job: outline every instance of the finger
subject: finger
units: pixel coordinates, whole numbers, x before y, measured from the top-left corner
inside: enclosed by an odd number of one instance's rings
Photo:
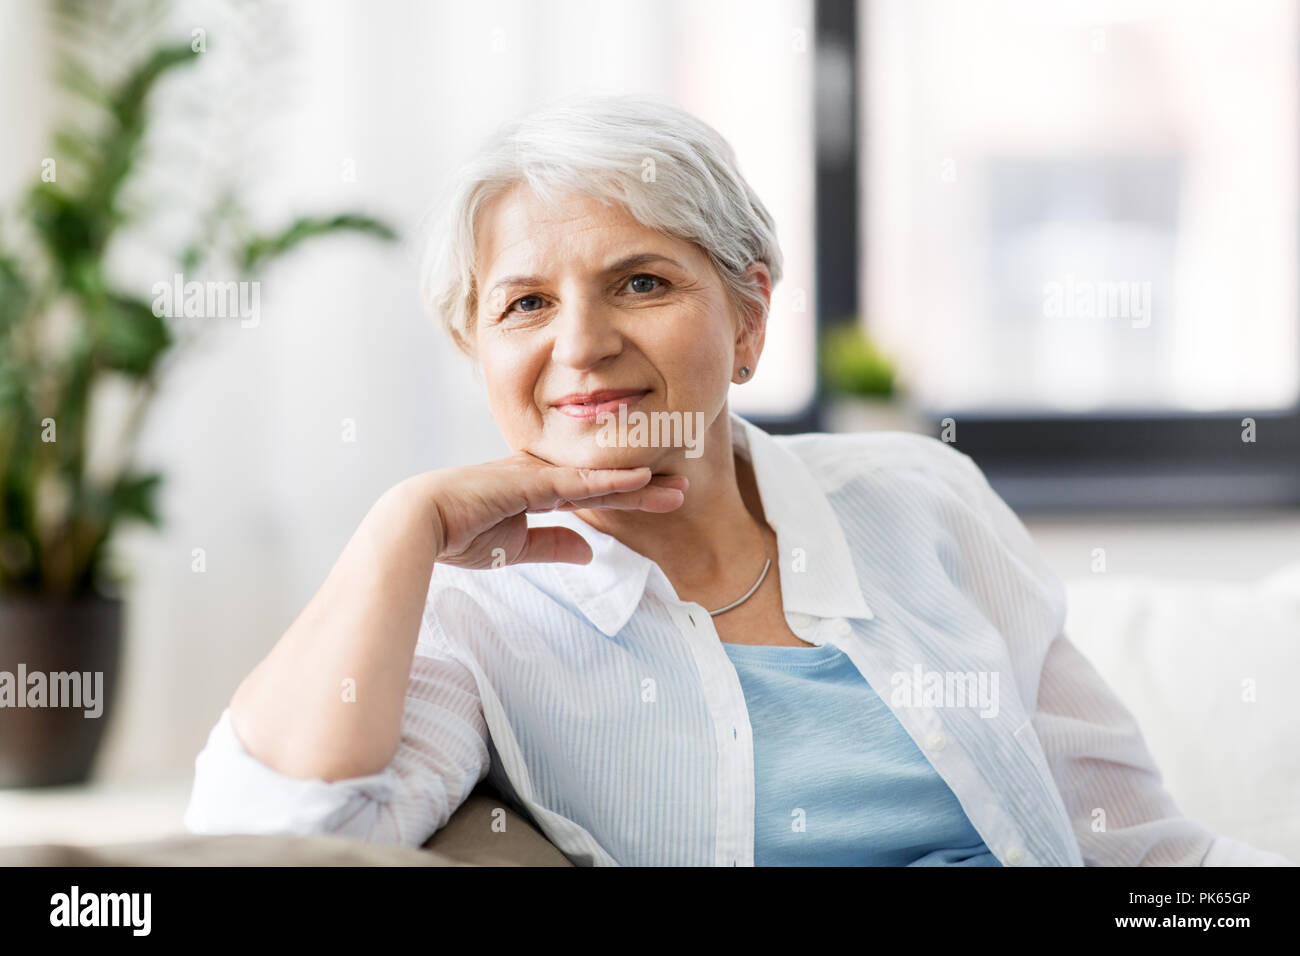
[[[523,550],[513,563],[545,563],[554,562],[578,564],[587,564],[593,559],[592,550],[583,537],[572,529],[557,527],[540,527],[529,529]]]
[[[540,511],[549,510],[564,502],[573,502],[604,495],[633,491],[645,487],[653,478],[650,468],[644,466],[632,469],[585,469],[562,467],[550,467],[532,472],[533,478],[525,484],[524,492],[528,511]]]
[[[642,510],[659,513],[674,510],[684,502],[684,492],[689,488],[689,479],[683,475],[656,475],[648,486],[631,493],[623,492],[598,496],[576,502],[564,501],[551,510],[562,511],[573,511],[589,509]],[[680,492],[680,495],[654,493],[654,489]]]
[[[676,488],[684,492],[689,488],[689,479],[684,475],[655,475],[651,482],[652,485],[659,486]]]
[[[665,513],[676,509],[684,503],[684,492],[678,488],[651,485],[636,491],[602,495],[573,502],[563,502],[552,510],[563,511],[571,511],[593,509],[616,510],[637,510],[655,513]]]

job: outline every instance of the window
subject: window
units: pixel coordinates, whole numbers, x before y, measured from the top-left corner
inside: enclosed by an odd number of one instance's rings
[[[1084,474],[1091,463],[1097,479],[1131,464],[1188,478],[1193,468],[1212,482],[1186,500],[1224,501],[1266,472],[1283,469],[1244,498],[1297,498],[1300,337],[1297,119],[1300,115],[1297,9],[1295,3],[1197,4],[1165,0],[1118,3],[1048,4],[1007,0],[863,0],[856,36],[860,65],[861,299],[871,334],[898,359],[903,386],[932,416],[954,418],[958,444],[994,473]],[[1257,442],[1242,441],[1246,417],[1257,422]]]

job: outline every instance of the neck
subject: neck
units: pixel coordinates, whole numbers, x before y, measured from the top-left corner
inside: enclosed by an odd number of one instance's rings
[[[769,536],[752,467],[733,453],[730,415],[724,410],[710,426],[704,445],[706,453],[693,460],[681,454],[655,469],[656,473],[685,474],[691,482],[682,507],[664,515],[632,511],[598,510],[575,512],[587,523],[608,534],[658,564],[683,600],[695,600],[709,608],[729,603],[750,587],[765,561]]]

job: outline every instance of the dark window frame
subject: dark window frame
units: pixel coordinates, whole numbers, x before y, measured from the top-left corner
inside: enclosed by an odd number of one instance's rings
[[[818,348],[827,328],[858,315],[858,221],[859,197],[857,168],[859,149],[857,94],[859,79],[857,41],[857,10],[855,0],[814,0],[813,77],[814,143],[814,257],[815,279],[814,334]],[[815,373],[813,397],[808,405],[792,415],[777,417],[749,416],[750,421],[774,435],[823,431],[826,394],[818,367]]]

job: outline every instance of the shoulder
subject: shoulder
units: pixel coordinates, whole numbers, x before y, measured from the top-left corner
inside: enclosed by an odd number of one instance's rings
[[[1065,588],[1021,520],[992,487],[973,459],[952,445],[926,435],[897,432],[851,434],[806,434],[781,437],[781,444],[802,461],[811,478],[820,485],[864,567],[870,568],[863,593],[887,580],[896,589],[890,598],[905,594],[919,609],[938,599],[950,580],[995,627],[1017,662],[1018,676],[1029,682],[1051,641],[1063,630],[1066,608]]]
[[[902,432],[875,432],[852,434],[811,433],[779,437],[779,441],[802,462],[844,521],[886,522],[896,533],[907,535],[937,532],[979,554],[990,554],[989,545],[1053,592],[1060,588],[1020,518],[996,492],[974,460],[954,446],[927,435]]]
[[[833,493],[856,483],[878,486],[890,483],[927,486],[936,493],[955,495],[970,506],[987,505],[989,495],[993,494],[983,473],[971,458],[950,444],[924,434],[896,431],[858,433],[808,433],[776,437],[777,441],[802,461],[826,492]]]

